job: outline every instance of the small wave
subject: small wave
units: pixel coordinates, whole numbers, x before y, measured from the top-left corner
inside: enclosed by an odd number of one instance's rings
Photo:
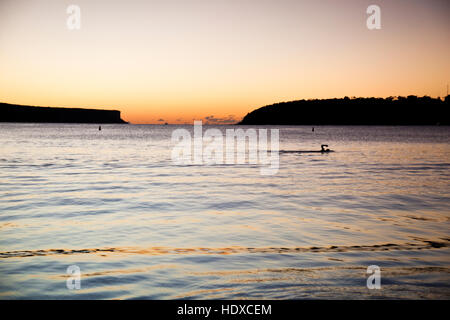
[[[130,254],[156,255],[191,254],[199,254],[220,255],[260,253],[279,254],[312,253],[343,252],[366,251],[381,251],[404,250],[421,250],[445,248],[450,246],[450,242],[447,238],[445,241],[436,241],[426,240],[421,243],[411,243],[397,244],[391,243],[371,245],[338,246],[318,247],[259,247],[261,248],[233,246],[232,247],[214,248],[203,247],[189,248],[154,247],[144,248],[137,248],[130,247],[114,248],[66,249],[55,249],[29,250],[0,252],[0,258],[10,258],[39,256],[58,255],[89,254],[121,253]]]

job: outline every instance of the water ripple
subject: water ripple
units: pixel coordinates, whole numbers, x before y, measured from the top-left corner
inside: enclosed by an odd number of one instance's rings
[[[11,258],[41,256],[56,255],[90,254],[101,253],[119,253],[149,255],[198,254],[219,255],[265,253],[276,254],[286,254],[310,252],[316,253],[337,252],[372,251],[414,250],[421,250],[445,248],[450,245],[450,241],[436,241],[426,240],[421,243],[408,243],[398,244],[390,243],[370,245],[337,246],[321,247],[264,247],[258,248],[234,246],[230,247],[216,248],[203,247],[189,248],[156,247],[142,248],[137,247],[105,248],[73,249],[55,249],[27,250],[0,252],[0,258]]]

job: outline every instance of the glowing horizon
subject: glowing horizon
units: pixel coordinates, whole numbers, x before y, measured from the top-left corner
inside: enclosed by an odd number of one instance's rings
[[[237,0],[219,1],[190,0],[121,1],[88,0],[60,1],[41,0],[32,2],[17,0],[0,2],[0,102],[42,106],[116,109],[121,111],[123,119],[132,123],[192,123],[194,119],[219,123],[224,121],[235,122],[256,108],[276,102],[316,98],[427,95],[432,97],[445,96],[450,66],[449,22],[446,16],[450,5],[447,1],[383,0],[311,1]],[[371,4],[380,5],[382,29],[369,31],[366,26],[366,8]],[[66,8],[73,3],[81,8],[81,30],[68,30]]]

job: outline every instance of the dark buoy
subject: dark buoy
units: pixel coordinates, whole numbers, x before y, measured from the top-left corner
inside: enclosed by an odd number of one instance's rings
[[[312,132],[314,132],[314,127],[312,127]]]
[[[98,129],[100,132],[102,130],[100,125]]]

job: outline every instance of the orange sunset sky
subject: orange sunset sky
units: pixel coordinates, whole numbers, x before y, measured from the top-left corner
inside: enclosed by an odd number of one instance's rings
[[[307,0],[151,0],[147,1],[59,0],[1,0],[0,7],[0,102],[34,105],[117,109],[122,111],[122,118],[133,123],[192,123],[194,119],[215,123],[236,122],[253,109],[276,102],[302,99],[362,96],[420,95],[445,96],[450,72],[450,1],[442,0],[417,1],[413,0]],[[366,26],[367,8],[372,3],[381,7],[381,30],[369,30]],[[81,30],[67,29],[67,6],[77,4],[81,10]]]

